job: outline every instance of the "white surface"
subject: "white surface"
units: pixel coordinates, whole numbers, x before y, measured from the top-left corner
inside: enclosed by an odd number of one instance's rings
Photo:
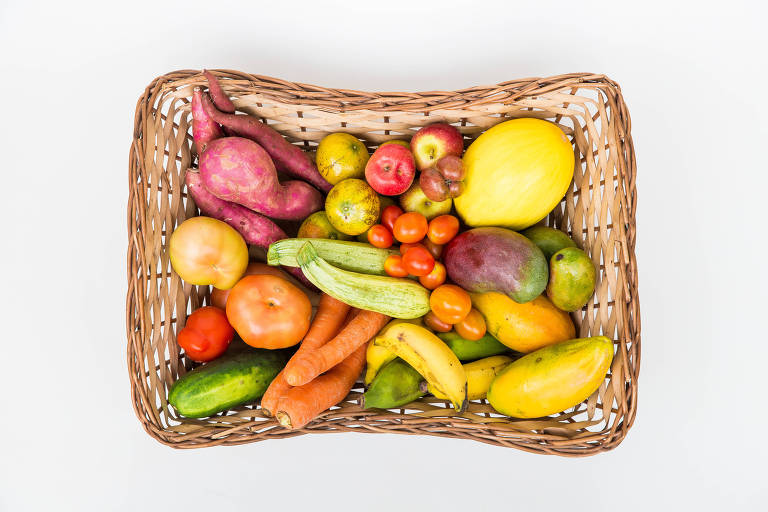
[[[3,345],[0,354],[0,510],[164,510],[173,509],[398,510],[515,509],[529,511],[568,507],[575,510],[765,509],[766,341],[765,322],[768,288],[765,259],[766,123],[766,9],[761,2],[728,2],[724,8],[666,2],[633,10],[623,2],[498,5],[483,8],[480,2],[382,2],[341,2],[306,8],[295,2],[252,3],[137,2],[87,7],[72,3],[0,2],[2,184],[0,258],[6,293],[0,295]],[[230,448],[176,451],[154,442],[141,430],[131,407],[125,358],[124,311],[128,150],[136,98],[154,77],[176,68],[230,68],[323,85],[382,90],[448,89],[523,77],[582,71],[602,72],[621,83],[631,114],[639,171],[638,248],[643,343],[638,417],[626,441],[613,452],[585,459],[545,457],[465,441],[388,435],[311,436]]]

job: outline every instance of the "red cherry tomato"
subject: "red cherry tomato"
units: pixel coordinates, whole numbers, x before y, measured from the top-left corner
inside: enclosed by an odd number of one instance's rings
[[[177,334],[177,342],[184,350],[187,357],[197,362],[204,362],[213,360],[223,354],[226,350],[234,336],[235,332],[228,321],[225,313],[222,309],[212,306],[205,306],[194,311],[187,319],[186,326]]]
[[[476,309],[472,308],[464,319],[454,325],[456,333],[468,340],[478,340],[484,336],[487,328],[485,320],[482,314]]]
[[[432,255],[436,260],[440,259],[443,251],[444,246],[433,243],[429,238],[425,238],[421,243]]]
[[[415,276],[425,276],[431,272],[436,264],[434,259],[427,249],[421,246],[416,246],[409,249],[402,257],[403,266],[408,273]]]
[[[415,243],[420,241],[427,234],[428,224],[426,218],[421,214],[417,212],[408,212],[399,216],[395,221],[393,231],[394,236],[400,243]]]
[[[443,284],[446,279],[446,268],[441,262],[435,262],[433,270],[427,275],[419,277],[419,282],[426,288],[432,290]]]
[[[437,332],[450,332],[453,326],[451,324],[444,322],[437,317],[432,311],[429,311],[423,318],[425,325],[430,329]]]
[[[384,226],[379,224],[373,226],[368,230],[367,235],[368,242],[375,247],[382,248],[389,248],[393,243],[393,237],[391,232]]]
[[[408,272],[405,268],[403,264],[402,257],[398,255],[391,255],[387,257],[384,263],[384,269],[386,273],[390,276],[395,277],[404,277],[408,276]]]
[[[459,228],[459,221],[455,216],[449,215],[441,215],[431,220],[428,226],[427,236],[434,244],[443,245],[447,243],[457,235]]]
[[[396,220],[399,216],[403,214],[403,209],[396,205],[390,205],[383,209],[381,216],[381,224],[388,228],[391,233],[394,229],[394,224]]]
[[[400,245],[399,250],[401,255],[405,255],[408,251],[410,249],[414,247],[425,247],[420,243],[404,243]]]
[[[431,309],[439,319],[446,323],[453,324],[461,322],[469,313],[472,306],[470,297],[468,293],[457,285],[449,284],[444,284],[432,291],[429,301]]]

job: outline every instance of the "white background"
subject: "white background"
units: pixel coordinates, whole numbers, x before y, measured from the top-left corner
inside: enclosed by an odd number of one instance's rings
[[[171,509],[396,510],[673,510],[766,510],[766,473],[766,312],[768,287],[765,219],[766,166],[766,10],[764,2],[728,1],[715,8],[704,2],[605,2],[375,2],[206,2],[52,3],[1,1],[0,6],[0,266],[6,291],[0,294],[0,444],[0,510],[167,510]],[[638,417],[626,441],[612,452],[585,459],[546,457],[464,441],[393,435],[314,435],[229,448],[175,451],[148,438],[133,415],[125,358],[126,216],[128,154],[136,99],[154,77],[175,69],[204,67],[237,69],[320,85],[377,90],[450,89],[523,77],[585,71],[604,73],[620,83],[631,113],[638,165],[638,247],[643,342]]]

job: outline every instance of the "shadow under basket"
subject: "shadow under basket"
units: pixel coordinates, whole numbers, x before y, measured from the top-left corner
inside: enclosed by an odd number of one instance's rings
[[[610,371],[597,391],[580,405],[550,417],[521,420],[498,415],[485,400],[471,402],[467,413],[458,417],[446,401],[427,396],[397,410],[363,410],[359,404],[363,389],[359,381],[344,401],[298,431],[290,431],[264,415],[256,402],[203,419],[181,418],[166,400],[171,384],[195,365],[180,352],[175,338],[190,312],[206,303],[211,289],[184,283],[171,267],[167,250],[168,237],[183,220],[199,214],[185,190],[184,171],[197,163],[192,141],[190,104],[193,88],[208,85],[200,70],[181,70],[156,78],[138,99],[129,168],[128,231],[127,355],[133,405],[143,427],[154,439],[176,448],[231,445],[317,433],[348,432],[418,434],[471,440],[538,453],[580,457],[615,448],[625,437],[636,416],[640,346],[640,321],[635,250],[636,166],[630,130],[630,118],[618,85],[603,75],[580,73],[543,78],[529,78],[453,91],[375,93],[320,87],[228,70],[213,71],[238,110],[261,118],[292,142],[311,152],[326,134],[342,131],[356,135],[372,149],[385,140],[409,137],[422,126],[436,122],[452,123],[463,133],[467,145],[483,131],[510,118],[533,117],[558,123],[574,144],[576,155],[574,179],[565,197],[544,221],[569,234],[590,256],[598,269],[596,291],[589,304],[572,315],[579,337],[605,335],[614,340],[615,356]]]

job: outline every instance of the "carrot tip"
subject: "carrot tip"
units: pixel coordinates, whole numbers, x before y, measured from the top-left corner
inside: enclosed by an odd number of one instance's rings
[[[283,411],[278,411],[276,415],[277,421],[278,421],[280,425],[286,428],[292,428],[292,427],[289,415]]]

